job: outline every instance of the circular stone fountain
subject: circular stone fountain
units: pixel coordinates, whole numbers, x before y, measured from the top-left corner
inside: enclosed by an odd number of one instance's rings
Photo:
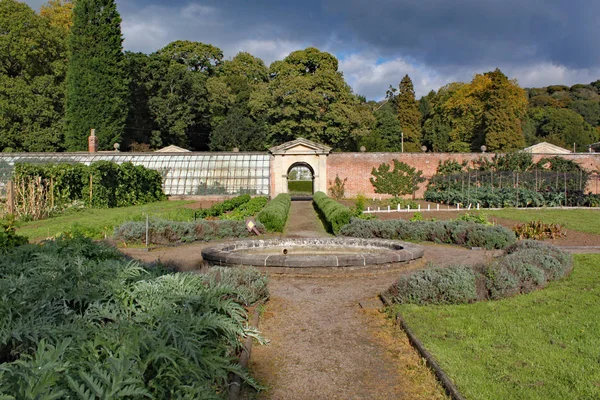
[[[239,241],[206,248],[202,250],[202,258],[211,265],[232,266],[280,267],[297,269],[308,268],[346,268],[351,269],[384,264],[405,263],[423,257],[424,251],[422,247],[414,244],[392,240],[349,238],[291,238],[285,239],[250,240]]]

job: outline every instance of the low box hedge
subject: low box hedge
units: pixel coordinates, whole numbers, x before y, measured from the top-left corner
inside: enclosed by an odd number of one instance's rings
[[[192,222],[184,222],[161,220],[151,220],[149,224],[149,237],[150,243],[155,244],[187,243],[197,241],[206,241],[218,239],[247,237],[249,234],[244,221],[222,220],[200,220]],[[122,224],[116,228],[113,237],[115,240],[130,243],[143,243],[146,239],[146,221],[133,221]],[[264,232],[264,228],[261,224],[257,224],[257,230]]]
[[[291,203],[291,198],[289,194],[282,193],[277,196],[265,206],[261,212],[257,214],[256,219],[259,222],[263,224],[267,231],[272,232],[283,232],[288,216]]]
[[[469,303],[478,300],[495,300],[529,292],[545,287],[547,282],[560,279],[568,274],[572,268],[572,259],[569,254],[552,245],[531,241],[521,241],[507,248],[503,256],[487,265],[475,266],[454,266],[446,268],[433,267],[410,273],[399,278],[383,295],[394,303],[403,304],[408,303],[422,305],[427,304],[452,304]]]
[[[344,236],[364,238],[371,238],[394,239],[410,241],[429,241],[437,243],[457,244],[468,248],[473,247],[480,247],[488,249],[503,249],[516,241],[514,232],[504,227],[478,224],[473,222],[463,221],[421,221],[387,220],[388,221],[352,219],[350,224],[343,226],[339,233]]]
[[[353,214],[351,210],[347,207],[330,198],[324,192],[316,192],[313,196],[313,201],[318,211],[327,224],[327,229],[331,232],[337,235],[340,232],[341,228],[349,223]]]

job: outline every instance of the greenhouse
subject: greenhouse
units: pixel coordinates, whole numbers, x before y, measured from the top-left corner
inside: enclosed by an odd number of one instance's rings
[[[117,163],[129,162],[159,171],[163,177],[163,185],[165,193],[172,196],[181,195],[228,195],[247,194],[269,195],[270,157],[267,153],[156,153],[127,153],[111,152],[107,153],[16,153],[0,154],[0,195],[5,194],[6,184],[9,181],[16,163],[82,163],[88,165],[97,161],[111,161]]]

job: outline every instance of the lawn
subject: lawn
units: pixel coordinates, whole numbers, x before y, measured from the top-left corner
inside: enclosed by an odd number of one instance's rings
[[[27,222],[18,225],[18,233],[27,237],[32,241],[37,241],[56,236],[62,233],[77,230],[93,238],[99,239],[111,236],[115,227],[127,221],[145,220],[147,214],[152,218],[160,218],[181,221],[193,220],[194,210],[184,207],[194,201],[163,201],[140,206],[106,209],[92,209],[70,210],[64,214],[44,220]]]
[[[396,307],[411,328],[454,381],[466,399],[545,399],[600,399],[600,299],[600,255],[577,255],[575,259],[575,268],[570,276],[560,281],[552,283],[544,290],[500,301],[454,306],[421,306],[405,305]]]
[[[493,216],[515,220],[523,222],[528,222],[534,220],[541,220],[546,223],[552,223],[559,224],[568,229],[600,235],[600,209],[595,209],[585,210],[581,209],[571,210],[554,209],[542,210],[527,210],[505,209],[503,210],[485,211],[484,213],[489,217]]]

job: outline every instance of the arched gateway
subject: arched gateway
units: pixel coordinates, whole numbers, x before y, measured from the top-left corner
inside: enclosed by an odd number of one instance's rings
[[[327,157],[331,152],[332,148],[301,138],[269,149],[271,156],[271,196],[275,196],[281,193],[288,193],[295,194],[295,188],[299,186],[303,188],[307,184],[293,184],[289,186],[291,182],[305,181],[312,180],[312,193],[319,191],[327,192]]]

